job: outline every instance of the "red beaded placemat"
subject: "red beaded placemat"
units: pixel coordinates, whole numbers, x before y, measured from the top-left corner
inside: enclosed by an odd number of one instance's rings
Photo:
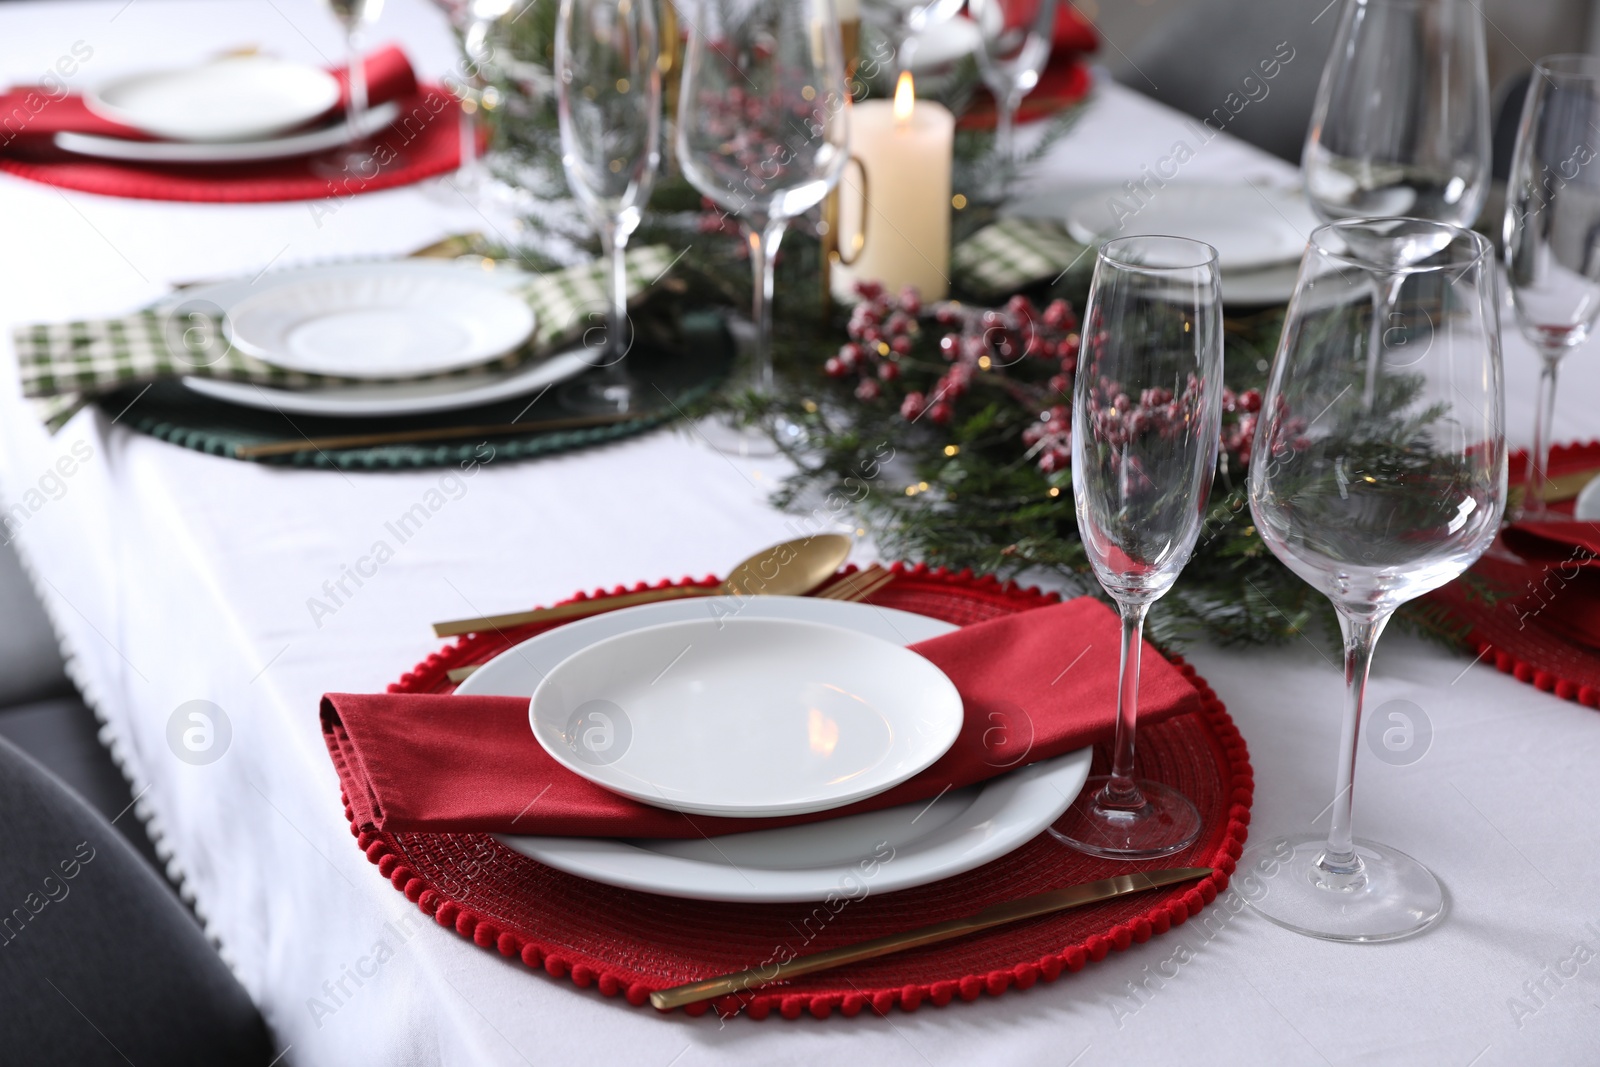
[[[371,173],[323,174],[315,156],[244,163],[208,165],[157,165],[73,157],[49,160],[0,158],[0,171],[60,188],[124,198],[176,201],[235,203],[329,200],[328,215],[350,196],[414,183],[455,170],[460,160],[460,110],[453,97],[441,86],[424,85],[412,96],[398,100],[400,118],[373,138],[395,152],[392,158],[374,149]]]
[[[987,866],[931,885],[828,904],[743,904],[684,900],[607,886],[551,869],[480,834],[398,834],[356,831],[360,845],[383,876],[438,922],[486,947],[584,987],[643,1006],[652,991],[798,954],[818,951],[968,914],[1004,900],[1128,872],[1132,865],[1080,855],[1045,835]],[[1073,971],[1188,920],[1225,888],[1245,839],[1254,785],[1246,745],[1221,703],[1191,668],[1177,660],[1203,695],[1203,709],[1140,730],[1139,773],[1182,789],[1203,813],[1202,837],[1189,851],[1142,866],[1216,866],[1208,879],[1007,926],[984,934],[845,967],[715,1002],[718,1012],[753,1016],[878,1012],[999,994]],[[1058,598],[991,579],[896,565],[897,579],[871,601],[963,625],[1051,603]],[[508,634],[466,637],[430,657],[389,689],[394,692],[445,692],[449,668],[482,661],[541,629],[525,628]],[[1108,755],[1097,747],[1093,773],[1104,773]],[[713,1005],[699,1004],[685,1010],[700,1015]],[[675,584],[711,585],[708,579]]]
[[[1458,580],[1429,595],[1427,599],[1444,610],[1448,618],[1465,628],[1467,642],[1478,658],[1525,683],[1593,708],[1600,708],[1600,650],[1576,643],[1549,627],[1540,610],[1529,610],[1531,602],[1556,594],[1544,587],[1541,569],[1522,564],[1498,542],[1472,569],[1472,573],[1497,590],[1493,603],[1474,596],[1468,584]],[[1600,468],[1600,441],[1554,446],[1549,465],[1550,477]],[[1526,456],[1519,452],[1510,459],[1511,482],[1518,485],[1525,475]],[[1571,515],[1571,502],[1553,505],[1553,510]]]

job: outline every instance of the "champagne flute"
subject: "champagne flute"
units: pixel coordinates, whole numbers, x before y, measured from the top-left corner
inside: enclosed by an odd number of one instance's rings
[[[1035,88],[1052,49],[1057,6],[1055,0],[968,0],[968,10],[979,29],[983,44],[977,51],[980,74],[995,101],[997,116],[995,147],[1003,166],[1009,168],[1014,164],[1014,139],[1015,117],[1023,98]]]
[[[1503,233],[1508,278],[1519,327],[1541,356],[1543,363],[1522,511],[1532,517],[1548,514],[1545,504],[1547,469],[1559,363],[1566,353],[1586,342],[1600,312],[1600,169],[1596,165],[1598,136],[1594,124],[1600,117],[1600,60],[1584,55],[1547,56],[1537,64],[1523,110],[1509,179]]]
[[[659,163],[660,79],[654,3],[637,0],[560,0],[555,47],[555,72],[562,162],[569,186],[598,230],[603,252],[611,264],[609,301],[603,338],[596,338],[592,329],[583,334],[592,366],[605,369],[603,376],[574,382],[562,394],[569,407],[591,411],[625,411],[639,403],[622,363],[633,341],[627,310],[626,245],[641,220]]]
[[[774,261],[789,220],[815,207],[837,184],[848,159],[849,115],[839,25],[832,0],[703,0],[695,6],[684,67],[677,127],[677,155],[685,177],[704,196],[742,220],[753,273],[753,318],[756,325],[754,389],[770,395],[774,387],[771,350]],[[785,422],[777,427],[781,436],[796,437],[799,429]]]
[[[1482,15],[1470,0],[1347,0],[1319,86],[1302,160],[1307,197],[1321,221],[1382,216],[1404,216],[1472,227],[1490,191],[1491,149],[1488,75]],[[1378,370],[1374,363],[1363,386],[1363,398],[1370,401]],[[1381,332],[1388,316],[1381,312],[1372,317],[1372,329]],[[1368,343],[1369,354],[1383,350],[1377,333]],[[1424,259],[1437,250],[1417,247]]]
[[[1218,460],[1223,382],[1223,325],[1217,255],[1211,245],[1177,237],[1132,237],[1109,241],[1099,252],[1085,312],[1084,345],[1074,386],[1072,479],[1079,533],[1098,581],[1119,605],[1122,619],[1121,670],[1111,775],[1089,779],[1072,809],[1050,830],[1057,838],[1082,851],[1106,857],[1133,859],[1169,855],[1191,845],[1200,831],[1200,814],[1184,794],[1163,784],[1134,778],[1135,735],[1143,623],[1150,605],[1170,588],[1194,550]]]
[[[1299,932],[1334,940],[1377,941],[1406,936],[1434,923],[1444,911],[1441,887],[1427,868],[1397,849],[1352,837],[1352,786],[1364,694],[1374,645],[1396,607],[1460,576],[1490,545],[1499,527],[1507,492],[1496,268],[1490,242],[1479,234],[1443,223],[1410,219],[1346,220],[1316,229],[1306,251],[1260,414],[1249,469],[1250,508],[1265,545],[1290,569],[1331,599],[1341,624],[1347,693],[1329,832],[1293,834],[1252,847],[1240,863],[1271,878],[1253,906],[1270,920]],[[1370,353],[1372,316],[1386,315],[1378,353]],[[1380,370],[1370,401],[1360,388],[1374,362]],[[1438,250],[1418,260],[1419,246]]]

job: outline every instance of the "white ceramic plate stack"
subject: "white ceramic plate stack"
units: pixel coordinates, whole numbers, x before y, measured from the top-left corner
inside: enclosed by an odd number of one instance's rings
[[[891,789],[934,763],[952,744],[961,726],[961,698],[943,672],[903,647],[954,630],[941,620],[887,608],[811,598],[770,596],[745,599],[699,598],[619,610],[558,627],[500,654],[463,682],[456,694],[528,696],[531,727],[544,750],[575,774],[654,806],[694,813],[751,818],[832,810]],[[604,883],[679,897],[727,901],[790,902],[817,900],[858,883],[863,864],[892,854],[894,862],[874,864],[873,890],[883,892],[939,881],[997,859],[1037,836],[1071,804],[1089,772],[1090,751],[1085,748],[915,803],[783,828],[681,840],[502,836],[504,844],[549,866]]]
[[[1203,241],[1217,247],[1224,302],[1239,306],[1284,303],[1292,296],[1301,257],[1311,231],[1320,224],[1300,190],[1258,183],[1169,183],[1138,200],[1123,186],[1064,189],[1024,197],[1006,206],[1007,215],[1059,220],[1073,239],[1093,246],[1121,236],[1176,235]]]
[[[293,414],[376,417],[454,410],[521,396],[583,372],[587,367],[580,350],[524,362],[508,370],[487,366],[525,343],[536,325],[533,312],[519,292],[532,278],[517,270],[425,260],[400,260],[295,268],[244,279],[188,288],[170,298],[164,308],[200,307],[222,316],[224,334],[236,349],[288,370],[341,377],[351,382],[311,389],[278,388],[215,378],[184,377],[186,387],[213,398],[247,406]]]
[[[84,94],[84,105],[94,114],[146,133],[155,141],[72,132],[56,134],[57,148],[80,155],[130,162],[198,165],[263,161],[304,156],[334,149],[348,141],[352,134],[342,116],[333,113],[342,93],[334,76],[316,67],[258,55],[228,55],[193,66],[124,76],[102,84]],[[364,116],[360,137],[376,133],[395,119],[399,106],[392,102],[374,107]]]

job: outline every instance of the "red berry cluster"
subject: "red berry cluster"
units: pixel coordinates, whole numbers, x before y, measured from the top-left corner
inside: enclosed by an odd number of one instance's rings
[[[1056,362],[1056,373],[1049,379],[1049,393],[1064,396],[1069,393],[1080,347],[1076,315],[1064,300],[1055,300],[1041,312],[1026,295],[1014,295],[1003,308],[973,309],[954,302],[942,304],[935,310],[935,320],[947,330],[939,343],[939,351],[950,366],[925,397],[921,392],[906,395],[901,414],[913,419],[925,409],[934,423],[944,425],[954,416],[953,403],[966,394],[974,377],[979,373],[1002,370],[1027,360]]]
[[[1040,470],[1048,474],[1069,469],[1071,464],[1071,410],[1064,404],[1057,404],[1041,413],[1038,421],[1029,426],[1023,433],[1023,440],[1034,457]]]
[[[922,328],[918,320],[923,304],[915,288],[907,287],[896,296],[889,295],[881,284],[873,282],[858,282],[855,288],[861,299],[852,311],[847,330],[850,340],[840,348],[838,354],[825,360],[824,371],[830,378],[858,377],[855,394],[862,401],[876,401],[882,394],[882,383],[895,383],[901,376],[901,360],[910,355]]]
[[[1238,414],[1237,420],[1231,423],[1225,422],[1222,433],[1222,447],[1227,452],[1230,462],[1236,462],[1241,469],[1247,467],[1254,440],[1262,398],[1259,390],[1252,389],[1236,395],[1231,389],[1224,388],[1222,403],[1224,414]]]

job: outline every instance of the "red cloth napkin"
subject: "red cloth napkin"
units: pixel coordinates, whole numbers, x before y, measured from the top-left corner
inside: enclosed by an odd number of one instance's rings
[[[399,694],[328,694],[320,705],[324,736],[357,826],[393,832],[487,832],[568,836],[690,838],[810,822],[927,799],[1012,769],[1110,738],[1114,730],[1121,625],[1113,612],[1089,597],[976,624],[911,647],[944,670],[963,695],[965,724],[951,749],[927,770],[887,792],[838,810],[769,820],[693,816],[649,806],[610,792],[568,771],[546,754],[529,730],[527,698]],[[1142,665],[1140,720],[1154,721],[1201,706],[1198,693],[1182,674],[1147,644]]]
[[[76,132],[142,141],[157,140],[148,134],[92,113],[77,93],[54,97],[44,87],[24,86],[0,94],[0,115],[9,117],[0,136],[0,151],[56,154],[53,138],[59,132]],[[389,45],[367,56],[364,61],[368,82],[369,105],[373,106],[415,94],[418,89],[417,79],[407,57],[397,46]],[[330,70],[341,86],[341,99],[334,113],[342,112],[348,97],[348,68],[341,67]]]
[[[1577,643],[1600,648],[1600,523],[1558,519],[1546,521],[1518,521],[1501,532],[1501,543],[1524,561],[1519,573],[1503,562],[1494,576],[1513,591],[1512,609],[1521,625],[1532,623]]]
[[[1026,123],[1047,117],[1082,99],[1090,91],[1091,79],[1083,56],[1097,51],[1099,42],[1097,30],[1072,4],[1059,5],[1050,56],[1036,86],[1023,100],[1018,110],[1017,122]],[[958,126],[963,129],[993,129],[997,120],[995,104],[987,90],[980,84],[967,111],[958,118]]]

